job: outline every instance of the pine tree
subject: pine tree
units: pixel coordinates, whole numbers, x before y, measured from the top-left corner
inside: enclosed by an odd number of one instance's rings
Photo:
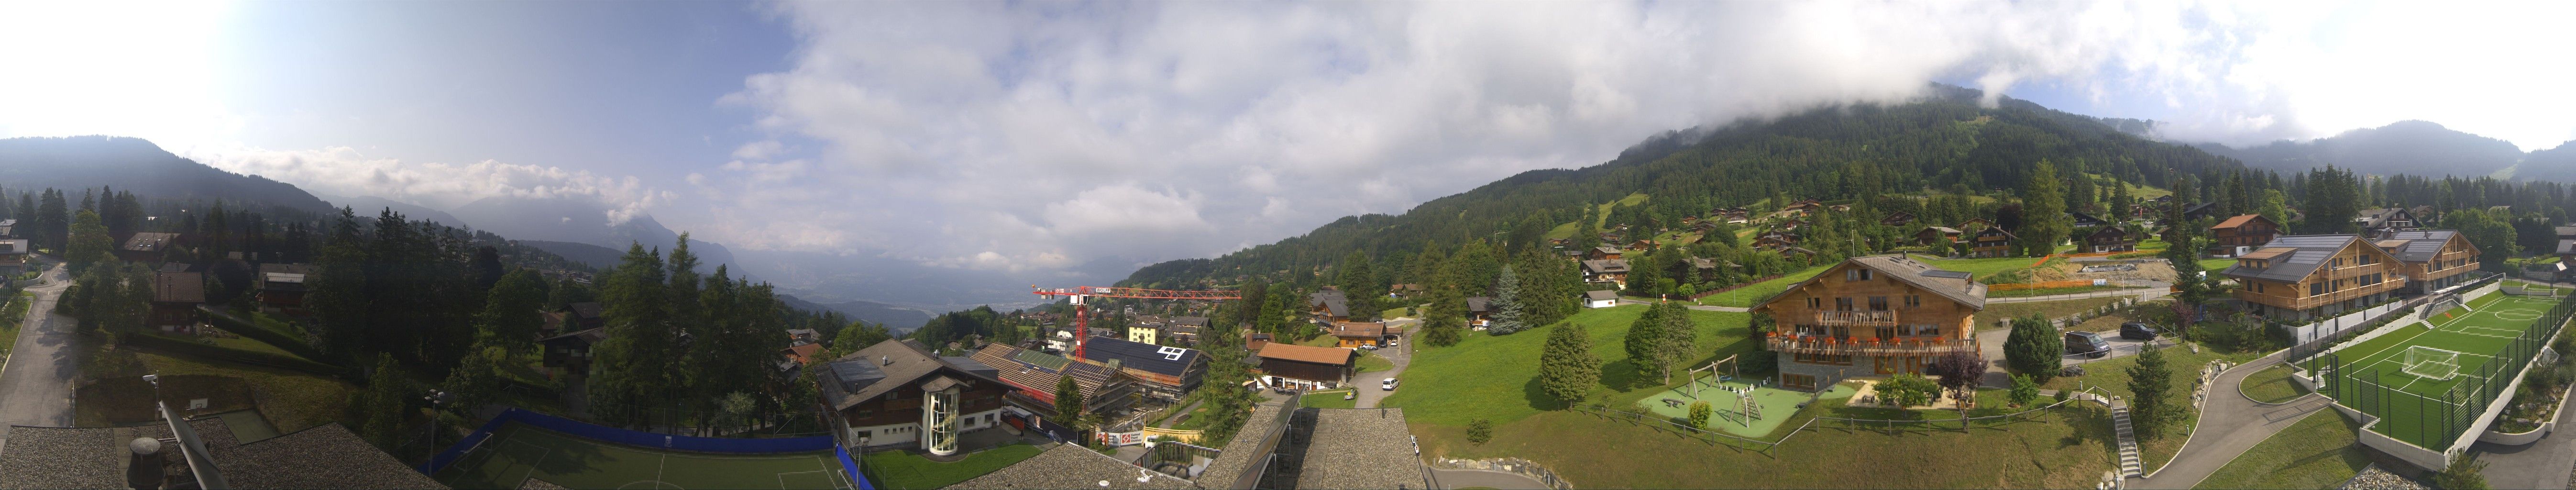
[[[2043,159],[2031,173],[2023,197],[2022,222],[2019,230],[2014,232],[2022,241],[2021,246],[2025,255],[2036,257],[2053,254],[2057,243],[2066,238],[2071,228],[2071,219],[2067,213],[2064,185],[2058,177],[2053,165]]]
[[[1524,321],[1524,308],[1520,301],[1520,283],[1512,266],[1505,266],[1498,277],[1493,300],[1491,306],[1493,310],[1491,322],[1487,331],[1493,335],[1506,335],[1530,328]]]
[[[2136,363],[2127,369],[2129,381],[2132,422],[2137,434],[2144,439],[2156,438],[2167,419],[2172,418],[2172,382],[2173,372],[2160,348],[2147,347],[2138,355]]]
[[[401,440],[400,427],[406,417],[403,412],[404,400],[410,393],[398,372],[398,367],[390,354],[378,353],[366,390],[361,396],[361,410],[365,417],[361,431],[365,438],[382,449],[393,450]]]
[[[1570,322],[1555,324],[1550,330],[1541,354],[1540,364],[1541,388],[1550,397],[1570,407],[1585,399],[1600,379],[1601,361],[1592,351],[1590,335],[1582,326]]]

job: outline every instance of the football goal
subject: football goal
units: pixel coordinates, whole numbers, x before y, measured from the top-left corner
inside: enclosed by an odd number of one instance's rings
[[[2435,381],[2449,380],[2457,375],[2459,369],[2458,360],[2459,352],[2418,345],[2409,347],[2403,358],[2404,373]]]
[[[2418,317],[2430,323],[2437,320],[2436,315],[2448,313],[2457,308],[2463,314],[2470,311],[2465,304],[2457,294],[2447,294],[2431,301],[2418,311]]]

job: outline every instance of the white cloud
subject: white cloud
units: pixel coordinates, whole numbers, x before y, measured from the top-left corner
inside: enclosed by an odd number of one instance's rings
[[[651,188],[632,176],[610,176],[558,167],[485,161],[459,165],[371,157],[349,147],[335,147],[318,150],[270,150],[253,148],[197,149],[181,155],[218,168],[293,183],[317,193],[354,196],[373,196],[448,210],[483,198],[505,196],[546,199],[565,198],[595,202],[609,209],[605,218],[613,225],[640,216],[677,196],[671,192]]]

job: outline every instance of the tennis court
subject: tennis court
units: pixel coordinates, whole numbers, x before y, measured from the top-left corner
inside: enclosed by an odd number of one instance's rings
[[[434,478],[455,488],[517,489],[539,480],[568,488],[653,489],[771,488],[786,489],[855,489],[832,451],[764,454],[716,454],[637,447],[586,439],[518,422],[503,425]]]
[[[2465,309],[2455,307],[2425,315],[2426,322],[2412,324],[2330,354],[2326,361],[2337,374],[2327,387],[2338,401],[2384,418],[2370,429],[2422,447],[2444,447],[2471,424],[2501,387],[2520,371],[2556,327],[2543,318],[2563,319],[2560,298],[2490,294],[2469,300]]]

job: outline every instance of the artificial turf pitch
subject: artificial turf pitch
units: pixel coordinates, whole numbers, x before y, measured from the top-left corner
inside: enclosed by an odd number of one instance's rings
[[[636,447],[586,439],[514,422],[494,430],[484,442],[434,477],[454,488],[467,489],[487,488],[520,489],[532,479],[574,489],[689,489],[742,488],[815,489],[854,489],[832,451],[765,454],[714,454]]]
[[[1636,402],[1639,407],[1655,414],[1687,421],[1689,405],[1696,401],[1708,401],[1712,406],[1713,412],[1706,429],[1717,430],[1744,437],[1764,437],[1799,411],[1799,404],[1808,401],[1813,394],[1800,391],[1757,387],[1738,381],[1718,381],[1714,379],[1703,378],[1685,387],[1675,387]],[[1739,394],[1725,390],[1719,386],[1742,390],[1751,389],[1760,408],[1760,418],[1742,417]],[[1850,397],[1857,390],[1837,383],[1822,398]],[[1678,391],[1687,388],[1697,388],[1695,399]],[[1666,398],[1679,404],[1665,403]]]
[[[2428,323],[2417,323],[2338,351],[2347,382],[2341,383],[2337,399],[2352,405],[2360,399],[2363,390],[2379,389],[2348,380],[2374,380],[2395,393],[2382,393],[2378,413],[2386,419],[2371,428],[2390,437],[2430,448],[2446,445],[2451,427],[2441,422],[2444,415],[2463,416],[2461,410],[2483,410],[2484,406],[2443,409],[2446,394],[2458,386],[2464,393],[2452,399],[2463,403],[2471,401],[2466,392],[2485,381],[2479,375],[2486,364],[2498,361],[2509,345],[2556,305],[2556,299],[2492,294],[2469,301],[2469,310],[2454,309],[2433,314]],[[2458,352],[2458,374],[2447,380],[2429,379],[2404,372],[2404,354],[2413,345]],[[2511,376],[2520,366],[2507,366],[2498,368],[2496,376]]]

